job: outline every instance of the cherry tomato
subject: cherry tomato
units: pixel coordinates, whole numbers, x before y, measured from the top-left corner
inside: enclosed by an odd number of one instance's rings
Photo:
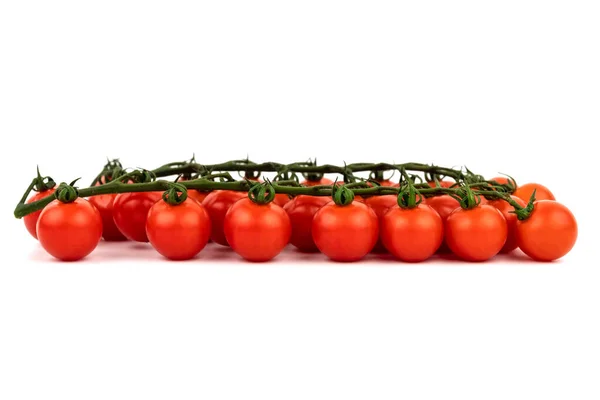
[[[504,245],[507,239],[507,224],[501,212],[497,209],[489,205],[481,205],[471,209],[466,209],[459,208],[455,210],[447,217],[445,225],[445,240],[452,252],[462,259],[469,261],[484,261],[498,254]]]
[[[386,180],[376,180],[377,184],[378,182],[380,186],[393,187],[399,187],[399,183],[389,180],[385,179]]]
[[[505,244],[501,250],[501,253],[508,253],[514,250],[518,247],[517,243],[516,232],[517,217],[514,212],[513,214],[514,208],[507,202],[498,198],[498,200],[492,200],[488,201],[488,204],[498,209],[503,215],[507,224],[507,239]],[[518,197],[513,195],[510,197],[520,205],[525,207],[527,203]]]
[[[149,210],[146,225],[146,233],[151,244],[161,255],[173,260],[185,260],[193,258],[206,246],[211,232],[211,224],[210,217],[204,207],[192,198],[187,198],[183,203],[176,205],[171,205],[162,200],[155,203]]]
[[[25,226],[28,231],[33,237],[37,239],[36,227],[38,219],[42,211],[43,210],[39,210],[27,215],[23,218]],[[33,196],[29,199],[28,199],[26,203],[31,203],[51,195],[54,195],[55,189],[53,188],[42,192],[38,192]]]
[[[224,222],[224,228],[226,239],[232,249],[246,260],[258,262],[270,260],[279,254],[289,242],[292,230],[290,220],[286,212],[279,206],[273,203],[257,204],[248,198],[237,201],[227,212]]]
[[[330,197],[326,196],[319,196],[299,195],[283,207],[289,216],[292,228],[290,243],[302,251],[307,252],[316,252],[318,249],[312,237],[312,221],[316,212],[326,204],[332,201]]]
[[[199,203],[202,203],[206,197],[207,197],[210,192],[204,191],[200,191],[192,189],[187,190],[188,198],[191,198],[195,200]]]
[[[281,207],[283,207],[292,200],[290,198],[287,194],[279,193],[277,194],[276,194],[274,199],[273,202],[274,203]]]
[[[533,211],[528,219],[516,222],[517,242],[520,249],[532,259],[540,261],[550,261],[558,259],[567,254],[573,247],[576,241],[578,234],[578,227],[574,216],[569,209],[560,203],[550,200],[541,200],[535,202]]]
[[[434,209],[440,216],[444,224],[445,224],[447,218],[455,209],[460,208],[460,204],[457,200],[452,197],[448,195],[443,195],[427,198],[425,203]],[[439,249],[440,253],[446,253],[450,251],[450,250],[446,243],[445,239],[443,239]]]
[[[551,191],[546,187],[540,184],[534,183],[528,183],[519,187],[513,194],[518,197],[525,201],[529,201],[532,194],[535,189],[536,191],[536,200],[555,200],[555,198]]]
[[[116,226],[121,233],[127,238],[134,241],[145,242],[149,242],[146,232],[146,222],[149,209],[158,201],[162,199],[162,192],[133,192],[131,193],[122,193],[117,195],[113,202],[113,218]]]
[[[309,180],[304,180],[301,184],[302,186],[313,187],[311,186],[327,185],[331,185],[335,182],[327,178],[324,177],[317,181]]]
[[[389,209],[393,207],[398,205],[397,201],[398,197],[395,195],[381,195],[379,196],[374,196],[370,197],[365,200],[365,204],[370,207],[374,211],[377,216],[379,220],[380,232],[381,230],[381,225],[383,217]],[[382,242],[381,237],[381,231],[379,237],[373,249],[374,252],[385,252],[386,250]]]
[[[440,182],[439,180],[440,187],[445,188],[449,188],[453,186],[456,182],[452,181],[445,180],[441,180]],[[428,181],[427,184],[432,188],[433,188],[437,187],[435,181]]]
[[[507,185],[511,183],[508,177],[495,177],[490,180],[490,181],[494,181],[499,184],[503,185]],[[517,187],[518,189],[518,186]]]
[[[386,249],[400,260],[408,262],[417,262],[426,260],[434,254],[441,245],[443,238],[444,225],[440,216],[434,209],[427,205],[421,203],[417,207],[410,209],[404,209],[396,206],[388,210],[381,220],[380,232],[382,241]]]
[[[40,243],[45,250],[54,257],[64,261],[75,261],[83,258],[92,252],[96,247],[102,235],[102,219],[99,211],[85,199],[79,198],[69,203],[63,203],[57,200],[53,201],[41,211],[37,224],[37,233]]]
[[[104,195],[91,196],[88,200],[100,213],[102,220],[103,228],[102,237],[107,241],[118,241],[127,240],[127,238],[120,232],[115,223],[113,217],[113,210],[114,200],[118,194],[106,194]]]
[[[239,200],[247,197],[248,193],[228,190],[219,190],[211,192],[202,203],[209,215],[211,220],[211,240],[221,245],[227,246],[229,245],[225,236],[224,229],[224,224],[225,216],[230,207]]]
[[[336,205],[333,201],[318,210],[314,216],[312,228],[313,240],[320,251],[334,261],[358,261],[372,250],[379,236],[378,218],[374,211],[363,203],[356,202],[343,206]]]

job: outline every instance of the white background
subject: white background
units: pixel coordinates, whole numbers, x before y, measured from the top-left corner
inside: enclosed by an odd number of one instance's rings
[[[600,355],[597,187],[597,149],[590,143],[600,128],[600,13],[596,1],[451,1],[408,2],[304,1],[136,2],[122,0],[98,2],[64,1],[0,2],[0,128],[4,191],[1,197],[0,328],[0,399],[11,399],[589,399],[600,399]],[[288,251],[268,264],[246,264],[229,252],[211,248],[189,263],[165,262],[148,245],[102,245],[86,261],[75,263],[52,262],[11,213],[37,166],[60,182],[82,177],[87,184],[109,157],[120,157],[126,166],[152,168],[170,161],[188,159],[194,151],[199,161],[209,163],[248,156],[255,161],[291,162],[317,157],[319,162],[418,161],[470,168],[489,177],[508,172],[520,182],[536,181],[545,184],[577,215],[580,231],[575,249],[561,260],[547,265],[505,258],[482,264],[449,263],[436,260],[414,266],[370,257],[362,263],[342,265]]]

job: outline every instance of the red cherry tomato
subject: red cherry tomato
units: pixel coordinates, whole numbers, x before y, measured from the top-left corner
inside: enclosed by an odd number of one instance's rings
[[[507,224],[501,212],[497,209],[489,205],[481,205],[467,210],[460,208],[453,211],[446,220],[445,227],[445,240],[452,252],[464,260],[471,261],[484,261],[498,254],[504,245],[507,239]]]
[[[386,249],[400,260],[408,262],[418,262],[426,260],[434,254],[441,245],[443,238],[444,225],[440,216],[434,209],[427,205],[420,204],[416,207],[411,209],[404,209],[397,206],[392,208],[380,219],[381,223],[380,229],[381,239]]]
[[[330,197],[324,196],[319,196],[299,195],[283,207],[287,213],[291,221],[292,229],[290,243],[302,251],[307,252],[319,251],[312,237],[312,221],[316,212],[326,204],[332,201]]]
[[[37,224],[37,234],[41,245],[51,255],[63,261],[75,261],[83,258],[94,250],[100,240],[102,232],[102,219],[99,212],[86,200],[79,198],[70,203],[63,203],[57,200],[53,201],[41,211]]]
[[[456,182],[452,181],[444,180],[440,181],[439,180],[440,187],[445,188],[449,188],[453,186]],[[431,188],[435,188],[436,186],[436,185],[435,181],[428,181],[427,183]]]
[[[381,230],[381,225],[383,217],[389,209],[393,207],[398,205],[397,201],[398,197],[395,195],[382,195],[380,196],[374,196],[370,197],[365,200],[365,204],[370,207],[374,211],[377,216],[379,220],[380,232]],[[384,246],[381,239],[381,231],[379,237],[376,244],[373,249],[374,252],[385,252],[386,248]]]
[[[134,241],[143,242],[148,242],[148,238],[146,232],[146,222],[149,209],[158,201],[162,199],[162,192],[134,192],[130,193],[121,193],[116,196],[113,202],[113,218],[116,226],[121,233],[127,238]]]
[[[542,200],[534,202],[534,210],[528,219],[517,222],[517,242],[520,249],[531,258],[538,261],[552,261],[560,258],[567,254],[573,247],[576,241],[578,234],[578,228],[576,220],[574,216],[569,209],[560,203],[550,200]]]
[[[259,262],[270,260],[279,254],[288,243],[291,235],[291,224],[287,213],[279,206],[273,203],[257,204],[248,198],[244,198],[233,204],[225,216],[224,225],[225,236],[232,249],[246,260]]]
[[[229,245],[225,236],[224,229],[224,224],[225,216],[230,207],[240,199],[247,198],[248,194],[246,192],[242,192],[227,190],[219,190],[211,192],[202,203],[209,215],[211,220],[211,240],[221,245],[227,246]]]
[[[425,203],[434,209],[440,216],[444,224],[447,218],[455,209],[460,208],[460,204],[457,200],[452,197],[448,195],[442,195],[429,198],[427,198]],[[443,239],[439,249],[440,253],[446,253],[451,251]]]
[[[494,181],[499,184],[503,185],[507,185],[511,183],[508,177],[495,177],[491,179],[490,180],[490,181]],[[518,189],[518,186],[517,187]]]
[[[380,186],[393,187],[399,187],[399,183],[394,182],[390,180],[376,180],[376,182],[378,182]]]
[[[273,202],[274,203],[281,207],[283,207],[288,203],[289,203],[291,199],[290,198],[287,194],[279,193],[277,194],[276,194],[274,199]]]
[[[519,187],[513,194],[523,200],[528,202],[534,190],[536,190],[536,200],[555,200],[553,193],[546,187],[540,184],[534,183],[528,183]]]
[[[188,198],[191,198],[195,200],[199,203],[202,203],[206,197],[207,197],[210,192],[203,191],[199,191],[192,189],[187,190]]]
[[[154,204],[149,210],[146,225],[146,233],[151,244],[161,255],[173,260],[185,260],[193,258],[206,246],[211,232],[211,223],[209,215],[203,206],[192,198],[187,198],[183,203],[176,205],[171,205],[161,200]]]
[[[311,186],[328,185],[332,185],[333,181],[327,178],[321,178],[320,180],[316,181],[308,180],[304,180],[301,184],[302,186],[313,187]]]
[[[23,218],[25,226],[28,231],[33,237],[37,239],[36,227],[38,219],[42,211],[43,210],[39,210],[27,215]],[[29,199],[27,201],[28,204],[46,197],[49,196],[54,195],[55,189],[53,188],[42,192],[38,192],[33,196]]]
[[[334,203],[330,202],[318,210],[314,217],[312,228],[313,240],[320,251],[334,261],[358,261],[372,250],[377,241],[379,234],[378,218],[374,211],[363,203],[355,202],[345,206],[339,206]]]
[[[514,211],[514,209],[508,202],[500,199],[488,201],[488,204],[498,209],[503,215],[507,224],[507,239],[505,244],[501,250],[501,253],[508,253],[514,250],[518,247],[517,243],[516,230],[517,218],[516,214],[510,211]],[[520,205],[525,207],[527,203],[521,199],[513,195],[510,197]]]
[[[100,213],[102,220],[103,228],[102,237],[107,241],[118,241],[127,240],[127,238],[120,232],[115,223],[113,217],[113,210],[114,200],[118,194],[106,194],[102,195],[91,196],[88,200]]]

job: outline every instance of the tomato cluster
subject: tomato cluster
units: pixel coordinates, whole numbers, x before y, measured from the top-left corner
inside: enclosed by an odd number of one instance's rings
[[[61,195],[62,186],[57,189],[48,187],[32,196],[26,203],[35,202],[52,195],[54,199],[43,210],[30,213],[24,219],[26,227],[48,253],[61,260],[69,261],[83,259],[95,249],[100,240],[149,242],[162,256],[174,260],[192,259],[211,241],[217,245],[228,246],[247,261],[261,262],[273,259],[289,244],[304,252],[321,252],[331,260],[343,262],[358,261],[370,253],[388,252],[399,260],[406,262],[422,262],[437,253],[451,252],[462,260],[475,262],[488,260],[500,253],[509,253],[518,248],[534,260],[551,261],[562,257],[572,249],[577,238],[577,223],[569,209],[557,202],[549,189],[539,184],[528,184],[517,187],[513,180],[494,178],[491,183],[512,187],[512,196],[473,191],[468,187],[460,193],[460,183],[444,180],[429,181],[422,185],[424,195],[420,194],[413,183],[408,184],[410,190],[392,189],[401,185],[381,178],[368,181],[366,187],[383,186],[389,191],[358,196],[345,186],[321,176],[301,183],[302,187],[316,189],[328,186],[333,196],[321,194],[299,194],[293,196],[275,192],[270,183],[253,183],[249,192],[223,189],[195,190],[178,183],[168,183],[168,192],[156,191],[123,190],[123,184],[118,191],[122,193],[94,194],[86,198]],[[262,197],[251,193],[260,186]],[[107,183],[101,179],[95,184],[102,185]],[[490,186],[494,191],[502,186]]]

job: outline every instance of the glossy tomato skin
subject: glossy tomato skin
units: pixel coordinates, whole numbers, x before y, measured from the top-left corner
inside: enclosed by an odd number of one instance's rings
[[[88,200],[100,213],[102,220],[103,228],[102,237],[107,241],[122,241],[127,239],[119,230],[114,222],[113,213],[114,200],[118,194],[106,194],[104,195],[91,196]]]
[[[528,183],[519,187],[513,194],[518,197],[527,202],[529,201],[534,190],[536,191],[536,200],[555,200],[555,197],[551,191],[546,187],[540,184],[534,183]]]
[[[507,227],[507,239],[505,244],[501,250],[501,253],[510,253],[518,247],[516,233],[517,218],[515,213],[513,213],[514,209],[509,203],[500,199],[498,200],[492,200],[488,201],[488,204],[498,209],[503,215],[506,221]],[[516,196],[512,195],[511,198],[524,208],[526,206],[526,202]]]
[[[467,210],[460,208],[453,211],[446,220],[445,227],[445,240],[452,252],[462,259],[468,261],[484,261],[489,259],[498,254],[506,242],[508,231],[506,221],[500,211],[494,207],[489,205],[481,205]]]
[[[380,232],[382,242],[387,250],[400,260],[408,262],[418,262],[423,261],[431,257],[441,245],[443,239],[444,225],[440,216],[434,209],[427,205],[420,203],[417,207],[410,209],[404,209],[396,206],[388,210],[381,220]]]
[[[121,193],[116,196],[113,202],[113,219],[117,228],[127,239],[139,242],[149,242],[146,232],[146,223],[148,212],[153,205],[158,201],[162,199],[162,192],[133,192],[131,193]]]
[[[219,190],[211,192],[202,203],[209,215],[211,220],[211,240],[223,246],[229,246],[224,231],[224,222],[226,214],[232,205],[236,203],[237,201],[248,197],[248,193],[228,190]]]
[[[232,249],[246,260],[257,262],[269,261],[280,253],[289,242],[292,230],[290,220],[283,208],[273,203],[259,204],[253,202],[248,198],[237,201],[227,212],[224,222],[224,230],[226,238]]]
[[[292,200],[290,198],[287,194],[279,193],[277,194],[276,194],[274,199],[273,202],[274,203],[281,207],[283,207]]]
[[[191,198],[195,200],[199,203],[202,203],[206,197],[207,197],[210,192],[204,191],[198,191],[193,189],[189,189],[187,192],[188,198]]]
[[[520,249],[531,258],[538,261],[552,261],[560,258],[567,254],[574,246],[578,235],[578,226],[575,217],[569,209],[560,203],[550,200],[542,200],[534,202],[534,210],[528,219],[517,222],[517,242]]]
[[[379,221],[380,233],[378,240],[373,249],[374,252],[383,252],[387,251],[385,247],[382,242],[381,235],[381,226],[382,220],[387,211],[393,207],[398,205],[397,201],[398,197],[395,195],[382,195],[380,196],[374,196],[370,197],[365,200],[365,204],[373,210],[377,216]]]
[[[312,237],[312,221],[316,212],[326,204],[332,201],[330,197],[326,196],[319,196],[299,195],[284,206],[284,209],[289,216],[292,228],[290,243],[296,247],[301,251],[306,252],[316,252],[318,249]]]
[[[102,235],[102,219],[98,210],[86,200],[79,198],[73,202],[65,203],[55,200],[43,209],[37,223],[37,232],[40,243],[47,252],[56,258],[65,261],[75,261],[83,258],[91,253],[96,247]]]
[[[303,186],[311,187],[314,186],[327,185],[331,185],[334,183],[331,179],[325,178],[321,178],[321,179],[317,181],[305,180],[300,184]]]
[[[203,206],[192,198],[187,198],[184,202],[178,205],[171,205],[162,200],[154,204],[149,211],[146,224],[146,232],[150,243],[161,255],[172,260],[186,260],[195,257],[206,245],[209,239],[211,231],[211,222],[208,213]]]
[[[24,223],[28,231],[33,237],[37,239],[36,225],[42,210],[37,211],[23,217]],[[33,196],[29,199],[27,201],[28,204],[54,194],[56,190],[53,188],[42,192],[38,192]]]
[[[452,197],[448,195],[440,195],[442,196],[437,196],[426,199],[425,203],[434,209],[440,216],[444,224],[445,224],[447,218],[455,209],[460,208],[460,204],[457,200]],[[437,250],[441,253],[446,253],[451,252],[445,241],[445,239],[443,239],[439,249]]]
[[[338,206],[334,202],[330,202],[317,211],[313,220],[312,231],[314,241],[319,250],[332,260],[346,262],[360,260],[373,249],[379,236],[379,225],[377,216],[373,210],[363,203],[355,202],[345,206]]]

